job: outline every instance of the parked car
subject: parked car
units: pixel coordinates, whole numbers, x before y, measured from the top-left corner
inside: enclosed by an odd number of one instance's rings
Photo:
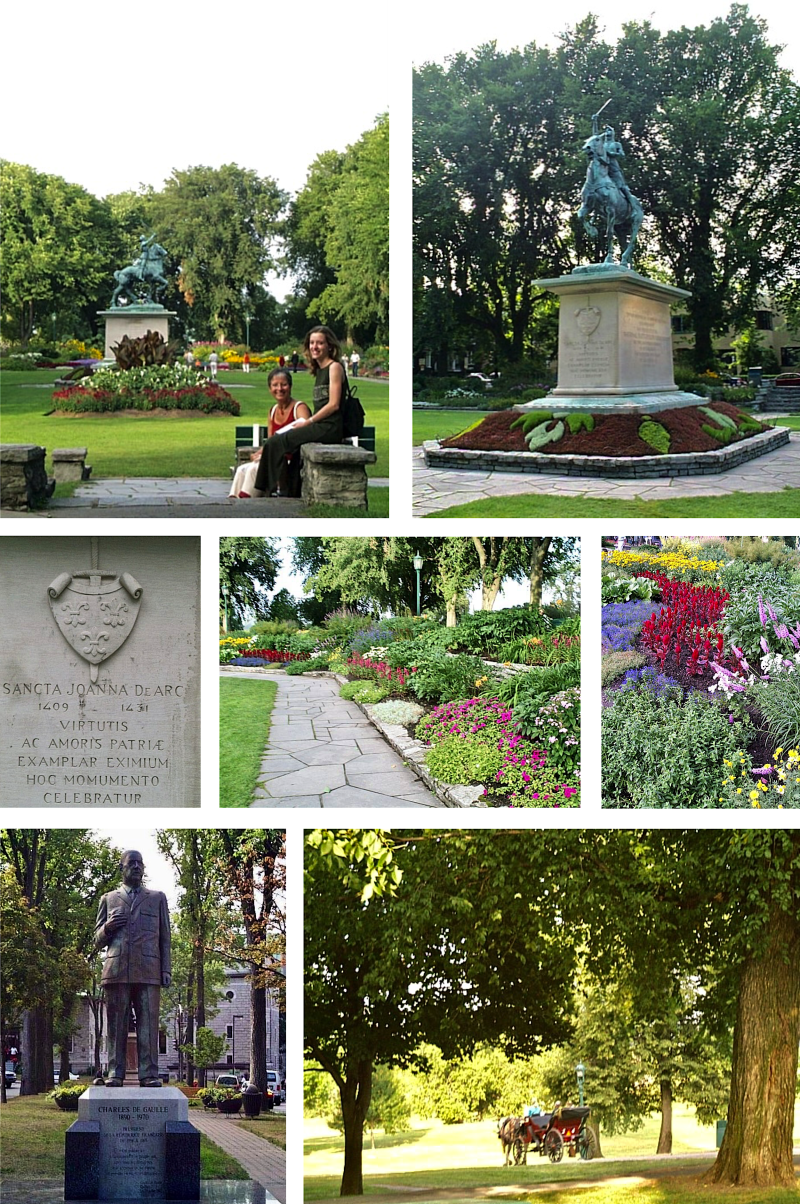
[[[4,1073],[6,1090],[12,1087],[16,1080],[16,1075],[14,1071],[6,1069]]]
[[[271,1070],[267,1070],[267,1082],[268,1090],[272,1091],[275,1104],[279,1105],[282,1101],[281,1081],[278,1072]]]
[[[222,1088],[230,1088],[240,1090],[240,1083],[239,1076],[233,1073],[223,1073],[218,1076],[216,1080],[216,1086]]]
[[[485,374],[480,372],[474,372],[467,375],[467,380],[479,381],[487,389],[491,389],[494,383],[493,379]]]

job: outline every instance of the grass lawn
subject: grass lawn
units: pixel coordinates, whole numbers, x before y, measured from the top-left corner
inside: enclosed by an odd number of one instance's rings
[[[64,1133],[78,1117],[77,1113],[63,1112],[43,1095],[13,1099],[2,1108],[3,1137],[0,1170],[1,1177],[24,1180],[47,1179],[64,1179]],[[241,1165],[201,1134],[201,1179],[249,1179],[250,1177]]]
[[[276,681],[267,679],[222,678],[220,680],[220,803],[221,807],[247,806],[251,803],[260,768],[260,762],[269,731],[271,713],[277,691]]]
[[[614,518],[619,517],[652,518],[797,518],[800,513],[800,489],[786,488],[779,492],[763,493],[739,492],[711,497],[691,497],[667,501],[654,501],[611,499],[597,499],[530,494],[479,500],[437,511],[425,517],[434,519],[479,517],[484,518]]]
[[[365,1136],[363,1162],[365,1195],[394,1192],[403,1187],[413,1190],[419,1204],[425,1203],[424,1189],[499,1187],[519,1183],[526,1185],[578,1180],[611,1179],[627,1175],[647,1177],[647,1167],[663,1166],[663,1158],[646,1164],[624,1159],[652,1155],[657,1146],[659,1119],[653,1116],[635,1133],[601,1137],[604,1157],[616,1160],[585,1162],[565,1156],[561,1164],[551,1165],[548,1160],[531,1155],[527,1167],[504,1168],[494,1120],[449,1126],[436,1121],[418,1121],[409,1132],[391,1135],[375,1134],[375,1150],[371,1150],[369,1136]],[[343,1163],[343,1138],[317,1119],[305,1121],[304,1185],[306,1201],[337,1197]],[[715,1127],[698,1125],[690,1108],[675,1106],[673,1121],[673,1153],[703,1155],[702,1160],[689,1161],[690,1176],[702,1174],[715,1154]],[[568,1190],[543,1196],[537,1193],[533,1199],[570,1204],[576,1199],[609,1204],[636,1199],[692,1204],[701,1197],[690,1194],[691,1182],[676,1178],[675,1194],[639,1196],[639,1186],[626,1185],[621,1194],[607,1196],[583,1189],[577,1197]],[[753,1204],[769,1201],[778,1204],[798,1203],[792,1192],[765,1195],[729,1194],[714,1189],[713,1200],[735,1200]],[[800,1141],[800,1102],[795,1110],[795,1145]],[[670,1171],[679,1177],[684,1162],[670,1164]],[[704,1188],[704,1200],[711,1193]],[[511,1198],[527,1199],[526,1194]]]
[[[249,1118],[237,1119],[236,1123],[238,1127],[243,1128],[256,1135],[285,1150],[286,1146],[286,1113],[278,1113],[271,1111],[265,1111],[257,1118]]]
[[[3,412],[3,443],[36,443],[46,448],[88,446],[88,462],[93,466],[92,479],[123,476],[229,478],[234,446],[234,426],[259,422],[265,426],[273,402],[267,386],[267,373],[230,370],[219,374],[219,382],[230,391],[241,407],[240,416],[205,416],[187,412],[161,416],[110,414],[56,417],[44,416],[52,407],[52,384],[61,371],[41,369],[34,372],[3,371],[0,377]],[[367,469],[370,476],[389,476],[389,384],[358,379],[358,394],[366,412],[366,423],[376,428],[377,463]],[[305,372],[295,375],[293,394],[298,400],[311,401],[313,379]]]
[[[389,517],[389,487],[376,486],[368,488],[368,511],[340,506],[326,506],[318,505],[307,507],[302,516],[304,518],[356,518],[360,519],[369,518],[373,519]]]
[[[477,412],[473,410],[459,410],[423,411],[419,410],[413,411],[412,425],[413,431],[413,442],[416,447],[429,440],[442,439],[457,434],[486,417],[486,412]]]

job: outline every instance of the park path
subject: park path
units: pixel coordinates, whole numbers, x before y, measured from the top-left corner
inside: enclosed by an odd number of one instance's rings
[[[265,1139],[246,1130],[237,1123],[236,1117],[227,1117],[217,1113],[192,1109],[190,1115],[190,1122],[211,1140],[239,1162],[257,1183],[261,1184],[266,1190],[266,1202],[276,1200],[286,1204],[286,1156],[284,1150]]]
[[[377,731],[356,704],[339,697],[339,682],[329,677],[275,675],[278,691],[271,719],[271,726],[252,807],[324,808],[346,807],[406,807],[433,808],[443,806]]]
[[[426,465],[421,447],[414,447],[413,482],[413,513],[415,517],[426,517],[449,507],[498,497],[540,495],[627,501],[639,498],[644,501],[670,501],[688,497],[720,497],[720,515],[724,517],[724,502],[727,495],[737,492],[753,494],[779,492],[785,487],[800,488],[800,432],[791,432],[789,444],[771,453],[719,474],[635,480],[611,478],[596,478],[551,474],[510,473],[483,469],[474,470],[430,468]]]

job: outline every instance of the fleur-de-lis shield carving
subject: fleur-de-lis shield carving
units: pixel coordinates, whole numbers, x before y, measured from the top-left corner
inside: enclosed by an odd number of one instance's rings
[[[97,681],[98,666],[121,647],[131,632],[138,616],[143,589],[129,574],[97,569],[91,569],[70,574],[65,572],[55,579],[48,589],[50,606],[59,629],[72,648],[91,665],[91,681]]]
[[[575,311],[576,322],[578,327],[584,338],[588,339],[597,328],[600,322],[601,316],[601,310],[596,306],[586,306],[583,308]]]

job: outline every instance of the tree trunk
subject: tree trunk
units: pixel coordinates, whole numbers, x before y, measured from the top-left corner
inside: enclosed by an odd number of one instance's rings
[[[60,1047],[59,1075],[61,1083],[69,1082],[70,1066],[70,1060],[68,1043],[63,1043]]]
[[[590,1129],[594,1136],[595,1141],[594,1158],[600,1158],[605,1157],[602,1153],[600,1131],[600,1123],[589,1118],[587,1121],[587,1128]]]
[[[32,1095],[50,1091],[53,1085],[53,1030],[51,1010],[45,1005],[26,1010],[23,1014],[22,1047],[22,1056],[24,1071],[20,1088],[20,1095]]]
[[[251,1031],[250,1054],[250,1081],[263,1092],[267,1089],[266,1067],[267,1059],[266,1000],[266,987],[255,984],[261,972],[257,964],[251,963],[250,969],[251,977]]]
[[[195,943],[195,981],[196,1003],[196,1026],[198,1030],[206,1024],[204,992],[204,949],[202,939],[197,939]],[[201,1087],[205,1087],[207,1082],[207,1070],[204,1066],[198,1070],[198,1080]]]
[[[343,1085],[340,1085],[340,1094],[344,1124],[344,1140],[345,1150],[343,1175],[339,1196],[354,1195],[363,1195],[362,1157],[364,1120],[370,1103],[372,1084],[372,1064],[369,1060],[357,1063],[355,1074],[349,1072]]]
[[[543,569],[553,537],[545,537],[534,540],[529,562],[529,604],[537,609],[541,606],[543,583]]]
[[[446,626],[449,628],[455,628],[457,624],[456,599],[453,599],[446,602]]]
[[[194,1044],[196,1040],[194,1018],[195,997],[194,992],[194,967],[190,966],[187,979],[186,998],[187,1002],[185,1036],[185,1042],[186,1046]],[[187,1081],[190,1085],[194,1083],[196,1068],[191,1060],[191,1056],[188,1052],[186,1056]]]
[[[716,1161],[709,1174],[712,1181],[748,1187],[797,1186],[792,1156],[792,1138],[800,1036],[800,919],[775,908],[762,957],[750,957],[743,965],[734,1033],[731,1084],[726,1132]]]
[[[672,1107],[673,1101],[671,1080],[666,1073],[661,1078],[660,1086],[661,1104],[661,1125],[657,1149],[657,1154],[672,1154]]]

